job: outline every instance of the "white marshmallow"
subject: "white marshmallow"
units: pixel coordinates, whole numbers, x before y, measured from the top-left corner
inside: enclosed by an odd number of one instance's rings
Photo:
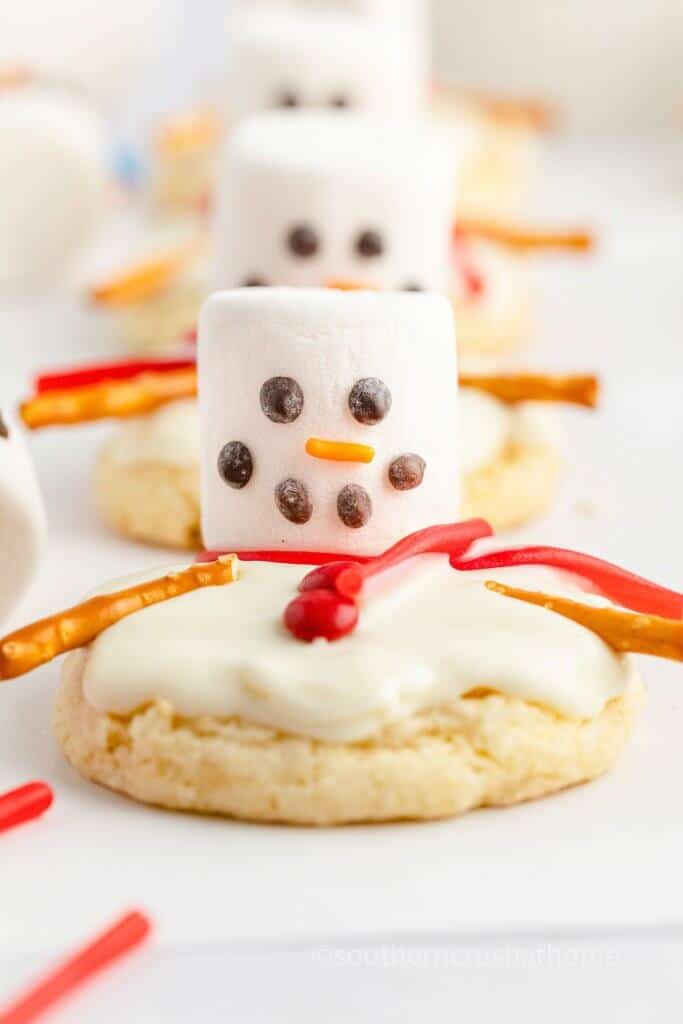
[[[439,134],[416,121],[403,123],[351,116],[341,119],[332,114],[276,114],[262,115],[242,124],[227,141],[220,175],[214,235],[215,287],[235,287],[253,279],[272,285],[321,287],[333,279],[346,279],[384,289],[416,288],[447,291],[452,274],[451,235],[456,179],[455,153]],[[319,243],[316,253],[306,258],[293,252],[288,240],[297,226],[313,230]],[[377,234],[384,250],[379,256],[365,256],[358,252],[359,239],[368,231]]]
[[[82,98],[56,89],[27,86],[0,90],[0,288],[20,288],[57,282],[65,278],[87,242],[91,240],[105,207],[108,175],[107,135],[102,120]]]
[[[439,296],[276,289],[246,289],[212,295],[201,312],[199,339],[199,381],[202,463],[202,524],[205,546],[214,549],[296,549],[367,555],[377,553],[411,532],[436,523],[454,521],[458,514],[457,374],[453,314],[449,301]],[[379,379],[389,390],[392,400],[387,414],[372,426],[358,421],[351,410],[354,385],[369,378]],[[297,382],[300,413],[286,422],[275,422],[264,412],[262,386],[276,376]],[[375,456],[370,463],[330,461],[306,453],[310,437],[373,447]],[[217,468],[222,449],[232,442],[241,442],[251,454],[252,475],[240,490],[226,483]],[[357,528],[342,523],[338,505],[340,493],[349,485],[365,489],[373,508],[368,523]],[[310,516],[304,524],[287,520],[275,501],[278,486],[290,479],[306,487]],[[425,462],[423,481],[412,489],[398,490],[391,482],[390,468],[396,459],[407,454],[418,456]]]
[[[160,0],[118,0],[111,4],[94,3],[89,0],[26,0],[0,0],[0,64],[19,64],[46,75],[71,82],[83,88],[93,99],[111,109],[120,105],[123,98],[134,88],[137,77],[146,62],[154,57],[159,44],[159,18],[162,8]]]
[[[255,3],[255,0],[243,0],[242,7],[262,6],[283,6],[305,10],[318,9],[336,9],[374,18],[410,25],[418,24],[426,18],[427,12],[428,0],[278,0],[263,0]]]
[[[397,117],[419,116],[426,104],[426,80],[423,48],[415,33],[339,12],[321,11],[304,12],[272,7],[260,10],[239,11],[231,18],[226,101],[230,117],[237,120],[252,114],[292,104],[298,107],[324,109],[344,104],[344,109]]]
[[[18,427],[0,410],[0,622],[2,622],[22,597],[32,579],[44,549],[46,538],[46,523],[43,503],[30,460]]]

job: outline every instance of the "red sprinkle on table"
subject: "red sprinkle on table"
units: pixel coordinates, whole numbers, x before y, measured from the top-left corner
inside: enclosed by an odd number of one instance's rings
[[[20,996],[0,1014],[0,1024],[30,1024],[64,998],[89,980],[96,974],[142,943],[148,937],[151,927],[149,919],[137,910],[127,914],[94,940],[51,972],[40,982]]]
[[[193,358],[185,358],[170,360],[132,360],[93,364],[68,370],[48,372],[39,375],[35,381],[35,389],[38,394],[54,391],[84,387],[110,380],[129,380],[147,372],[169,372],[193,367],[197,361]]]
[[[22,786],[0,796],[0,833],[41,816],[52,805],[54,797],[52,789],[47,783],[40,781],[35,781]]]
[[[537,546],[495,551],[478,557],[464,560],[456,558],[450,561],[454,568],[465,571],[488,570],[499,568],[526,565],[542,565],[567,571],[583,578],[595,585],[603,594],[618,604],[637,612],[673,619],[683,619],[683,595],[660,586],[644,578],[635,575],[615,565],[585,554],[559,548]]]
[[[466,234],[456,226],[454,233],[454,256],[457,269],[463,281],[467,297],[472,300],[477,299],[485,293],[485,281],[483,276],[474,266],[467,243],[468,239]]]

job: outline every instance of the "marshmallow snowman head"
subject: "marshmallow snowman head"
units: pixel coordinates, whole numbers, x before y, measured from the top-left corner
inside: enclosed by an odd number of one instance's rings
[[[8,416],[0,409],[0,624],[20,600],[32,579],[43,551],[46,537],[46,522],[42,500],[29,457],[18,429]]]
[[[254,0],[243,0],[243,7],[264,6],[280,6],[307,11],[325,9],[342,11],[379,21],[389,26],[401,27],[426,36],[427,30],[429,0],[278,0],[262,0],[257,5]]]
[[[458,514],[457,379],[453,314],[448,300],[435,295],[383,294],[287,289],[241,290],[213,294],[201,312],[199,338],[199,382],[202,461],[202,529],[207,548],[227,550],[296,550],[370,555],[378,553],[411,532],[436,523],[452,521]]]
[[[277,114],[256,117],[240,126],[227,142],[219,179],[214,235],[214,283],[219,289],[248,285],[319,287],[342,279],[381,289],[445,291],[449,287],[456,169],[455,153],[440,134],[416,121],[403,123],[352,116],[340,119],[331,114]]]
[[[264,9],[238,11],[230,20],[231,27],[226,100],[229,114],[235,120],[272,109],[331,109],[339,113],[354,111],[396,117],[419,116],[426,102],[426,79],[422,47],[412,32],[340,12],[320,10],[303,11],[275,7]]]
[[[106,202],[108,183],[108,145],[103,121],[83,97],[54,86],[43,86],[38,84],[0,88],[0,288],[14,289],[55,283],[65,277],[99,224]]]

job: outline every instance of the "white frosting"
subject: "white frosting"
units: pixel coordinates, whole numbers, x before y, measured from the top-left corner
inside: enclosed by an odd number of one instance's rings
[[[455,573],[442,556],[424,556],[387,575],[368,600],[355,633],[334,645],[321,641],[309,646],[294,639],[283,626],[282,615],[307,569],[263,563],[242,564],[240,580],[224,587],[200,590],[133,615],[103,633],[88,650],[84,679],[85,698],[98,711],[127,715],[155,698],[167,700],[181,717],[238,717],[244,721],[332,742],[359,741],[421,709],[442,705],[476,688],[485,687],[544,706],[566,716],[589,718],[599,713],[607,701],[623,693],[634,672],[630,660],[616,654],[589,631],[552,612],[494,594],[483,587],[481,574]],[[510,569],[488,573],[483,577],[603,603],[580,592],[560,574],[542,569]]]
[[[31,86],[0,90],[0,288],[16,288],[54,283],[65,277],[100,222],[106,203],[109,153],[104,123],[82,98],[57,90]]]
[[[463,473],[473,472],[493,463],[511,443],[536,444],[559,449],[565,446],[565,434],[556,409],[531,403],[509,406],[476,389],[463,389],[460,393],[458,409],[459,426],[458,430],[460,466]],[[119,463],[132,465],[153,462],[191,468],[200,464],[199,420],[197,403],[191,400],[172,403],[145,417],[123,423],[109,448],[109,455]]]
[[[401,118],[420,114],[425,107],[427,82],[425,71],[424,36],[394,23],[361,19],[340,11],[286,9],[269,6],[264,9],[238,9],[229,20],[229,50],[227,62],[226,103],[230,116],[238,120],[256,113],[277,108],[284,94],[291,94],[300,108],[327,109],[340,96],[351,110]]]
[[[18,426],[5,411],[0,410],[4,424],[10,434],[7,438],[0,433],[0,624],[19,601],[35,573],[46,543],[46,520],[42,499],[31,463]]]
[[[243,289],[213,295],[201,310],[199,333],[199,381],[202,464],[202,534],[208,548],[285,548],[375,554],[412,531],[435,523],[453,521],[459,506],[457,418],[457,373],[454,324],[451,305],[443,296],[294,289]],[[274,377],[293,378],[303,393],[303,411],[292,423],[276,423],[267,418],[260,404],[261,387]],[[386,416],[373,426],[356,421],[348,404],[353,387],[368,378],[378,378],[391,393],[391,407]],[[241,490],[226,485],[216,468],[220,452],[231,441],[248,446],[253,462],[253,476]],[[275,504],[276,487],[291,478],[307,487],[314,510],[303,526],[287,520]],[[369,446],[376,451],[370,463],[322,461],[306,453],[307,441],[312,438]],[[338,513],[338,496],[347,486],[364,487],[373,505],[369,521],[357,529],[344,524]],[[427,464],[422,484],[410,490],[397,490],[390,484],[389,469],[396,457],[417,454]]]
[[[452,244],[451,230],[456,186],[456,163],[453,149],[440,135],[416,121],[395,122],[347,115],[280,113],[261,116],[243,124],[228,138],[219,176],[217,207],[214,224],[215,284],[218,288],[235,287],[254,277],[269,285],[319,287],[341,278],[383,289],[401,289],[411,286],[444,292],[451,288]],[[300,224],[312,228],[319,240],[318,252],[305,260],[291,252],[287,239],[292,229]],[[371,259],[356,250],[359,237],[368,230],[380,235],[384,251]]]

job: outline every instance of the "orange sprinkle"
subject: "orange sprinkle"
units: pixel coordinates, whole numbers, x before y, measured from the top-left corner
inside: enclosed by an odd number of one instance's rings
[[[331,279],[326,284],[326,289],[350,292],[355,291],[376,291],[376,288],[364,282],[341,279]]]
[[[543,230],[473,219],[460,219],[455,227],[456,231],[518,251],[525,252],[548,250],[579,252],[589,251],[595,247],[595,236],[587,229],[565,230]]]
[[[309,438],[306,444],[305,451],[312,457],[331,461],[348,462],[371,463],[376,455],[373,447],[360,444],[323,440],[316,438]]]
[[[8,88],[14,88],[29,84],[35,77],[33,72],[26,66],[19,64],[0,65],[0,89]]]
[[[97,304],[114,307],[127,306],[151,297],[161,292],[171,284],[176,275],[183,271],[197,254],[199,243],[193,242],[158,257],[142,262],[101,284],[94,286],[90,291],[90,300]]]
[[[210,147],[218,142],[223,129],[222,121],[219,115],[213,110],[204,109],[191,111],[169,120],[162,128],[157,138],[157,146],[160,152],[167,156],[175,156]]]

